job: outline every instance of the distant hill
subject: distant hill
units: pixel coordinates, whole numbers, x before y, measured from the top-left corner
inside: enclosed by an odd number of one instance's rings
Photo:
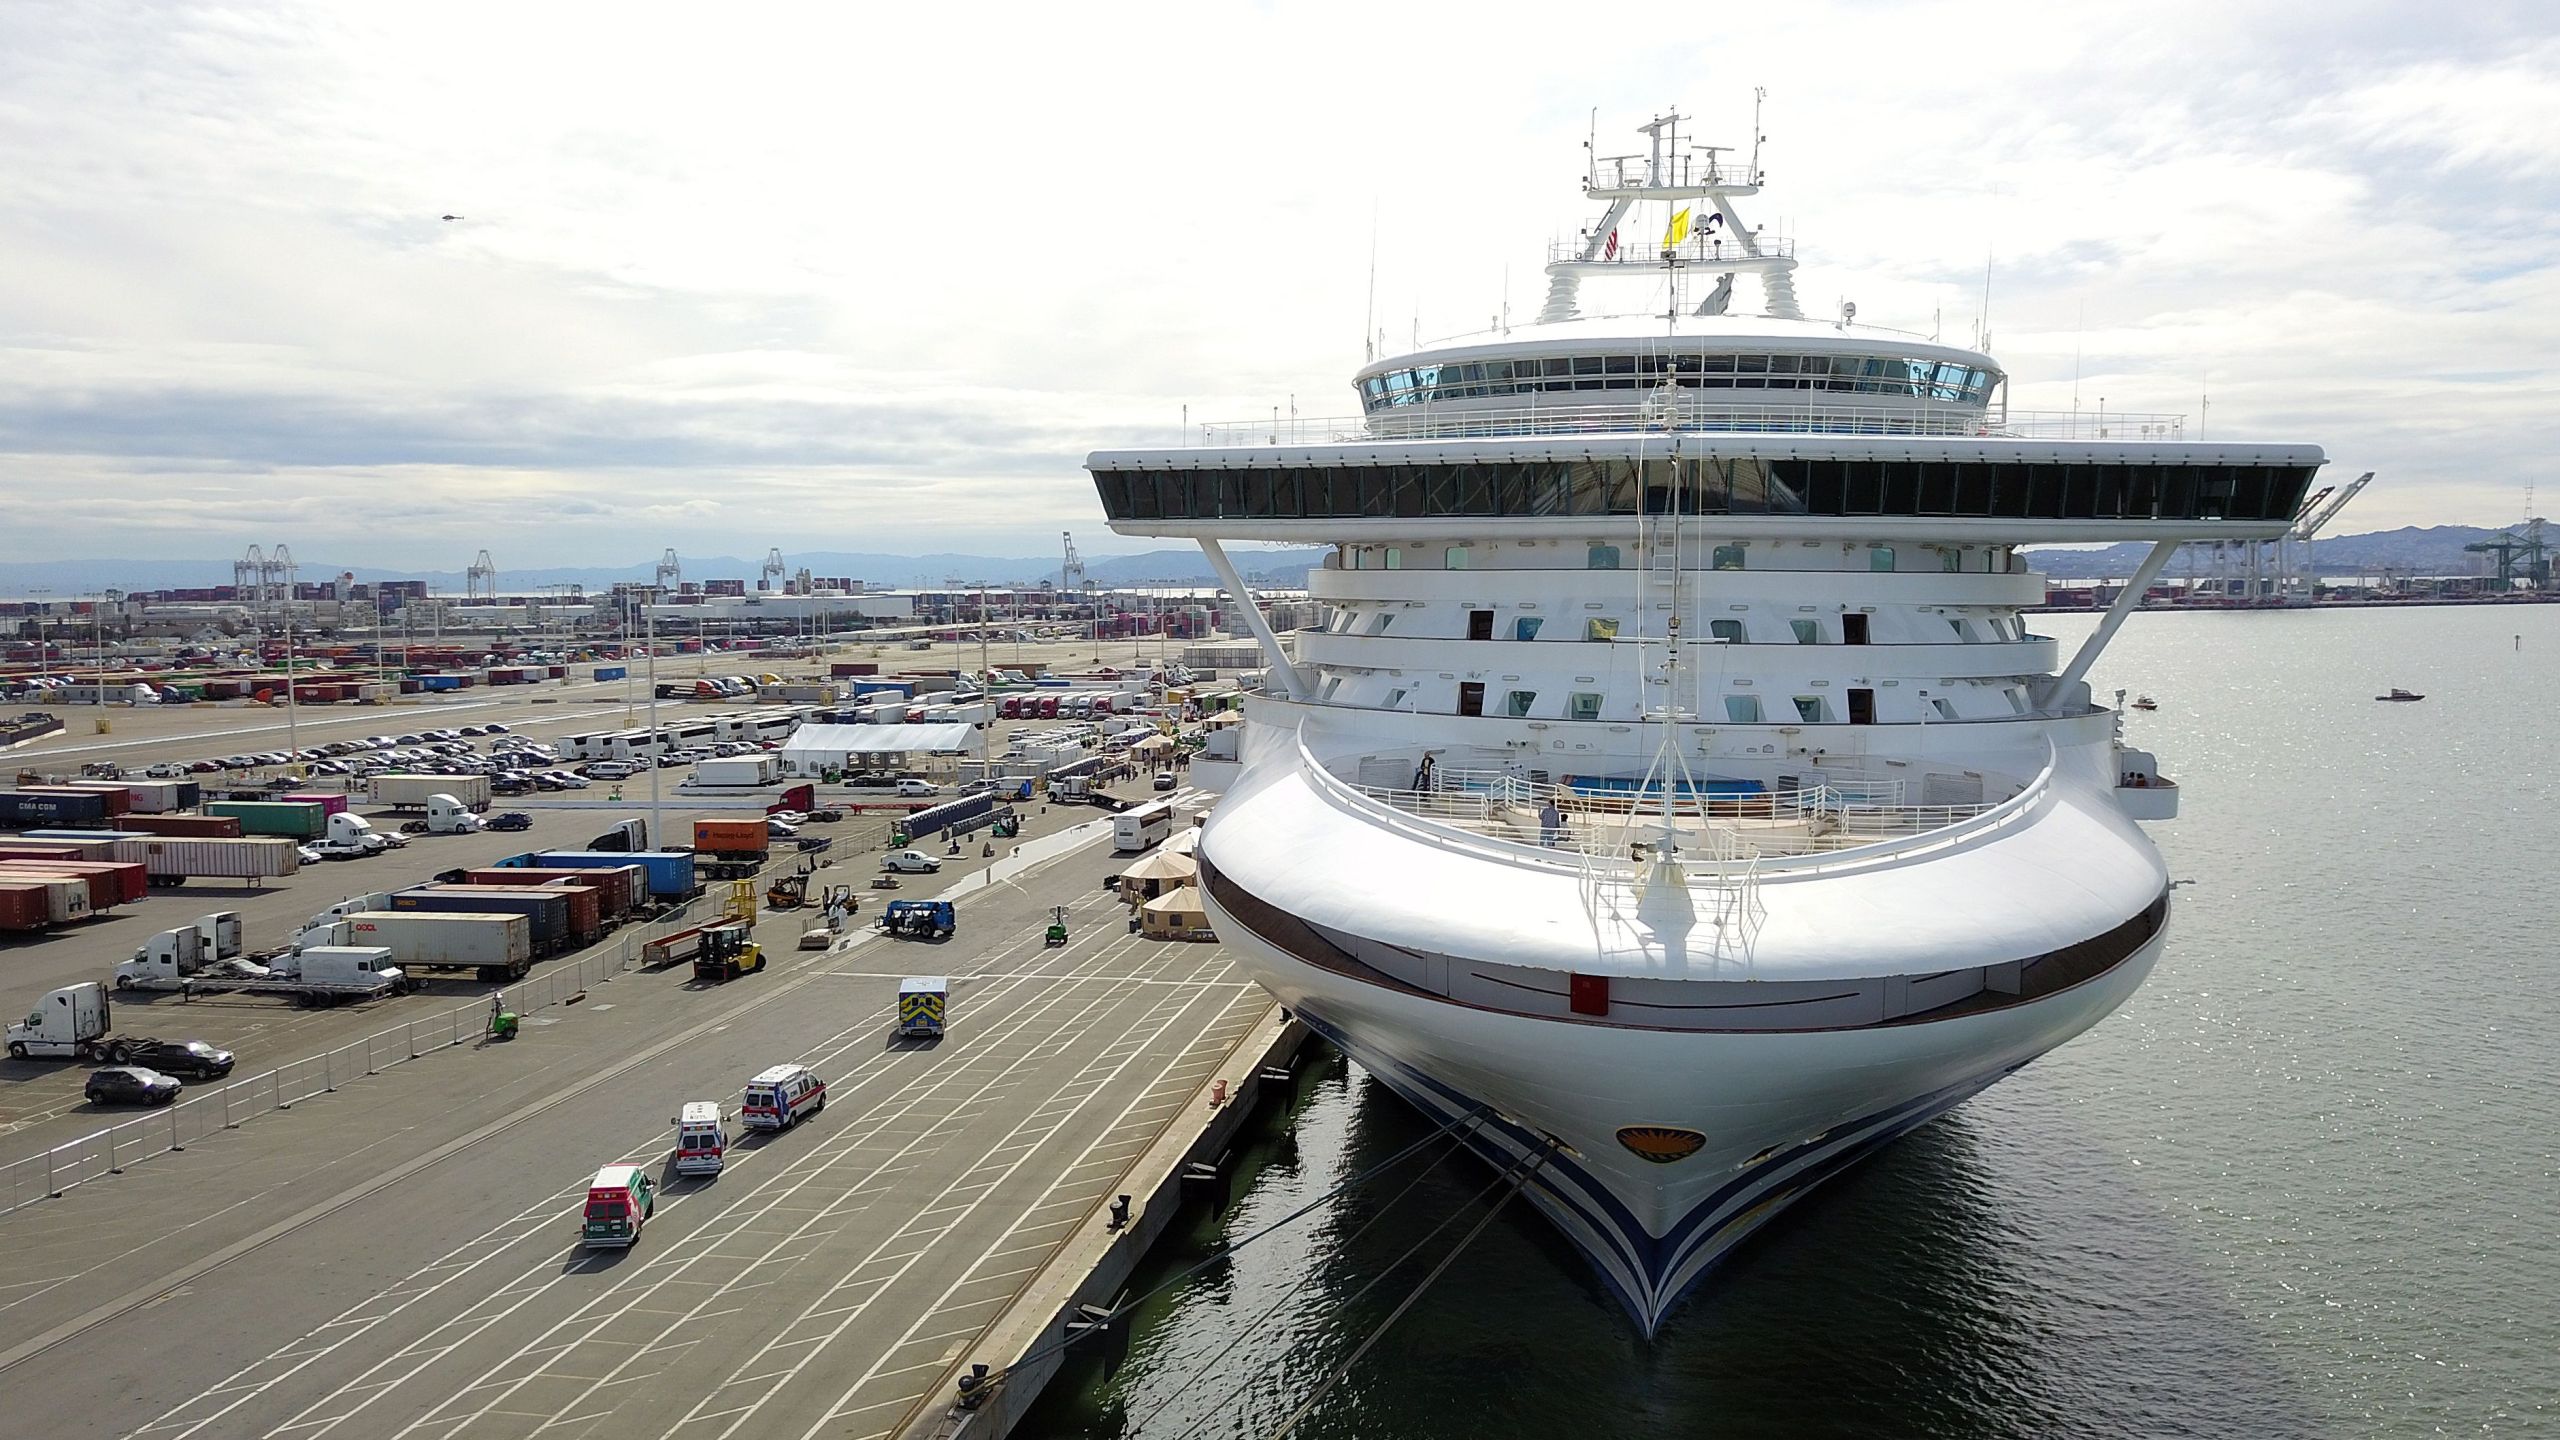
[[[856,552],[806,552],[782,557],[790,569],[899,587],[938,586],[955,577],[966,583],[1033,585],[1058,582],[1060,557],[999,557],[954,553],[909,556]],[[131,591],[228,585],[235,578],[231,559],[164,561],[85,559],[0,563],[0,597],[22,597],[38,591],[64,597],[106,588]],[[1214,576],[1196,548],[1179,548],[1085,559],[1087,574],[1095,583],[1109,586],[1214,583]],[[500,571],[499,587],[508,593],[576,583],[594,592],[625,581],[644,581],[654,576],[655,556],[623,566],[555,567]],[[1303,586],[1306,571],[1322,562],[1322,548],[1258,550],[1231,547],[1229,555],[1250,583]],[[464,590],[462,571],[407,571],[315,561],[299,563],[297,577],[311,583],[350,571],[358,581],[425,580],[437,592]],[[760,579],[761,563],[732,556],[680,556],[685,580]]]
[[[2311,564],[2322,574],[2346,574],[2377,571],[2383,567],[2418,575],[2469,575],[2489,573],[2491,557],[2466,551],[2464,547],[2506,532],[2482,527],[2448,525],[2429,527],[2412,527],[2314,540],[2311,547]],[[2098,549],[2071,549],[2043,546],[2026,549],[2035,569],[2057,579],[2121,578],[2131,574],[2151,547],[2140,543],[2125,543]],[[2210,546],[2200,555],[2190,553],[2199,547],[2184,547],[2167,568],[2170,576],[2183,575],[2192,559],[2198,569],[2210,565]],[[2552,540],[2560,543],[2560,531],[2553,531]]]

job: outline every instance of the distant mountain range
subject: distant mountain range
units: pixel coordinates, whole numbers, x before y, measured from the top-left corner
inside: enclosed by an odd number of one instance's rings
[[[2522,534],[2523,525],[2504,531],[2480,527],[2450,525],[2404,528],[2314,540],[2311,546],[2311,563],[2321,574],[2377,573],[2384,567],[2414,575],[2471,575],[2492,573],[2493,557],[2466,551],[2464,547],[2503,534]],[[2122,578],[2132,574],[2150,547],[2139,542],[2092,549],[2029,547],[2030,563],[2038,570],[2056,579]],[[2166,573],[2174,578],[2186,573],[2192,560],[2198,570],[2210,567],[2210,547],[2189,546],[2172,559]],[[2552,531],[2551,539],[2560,543],[2560,531]]]
[[[901,555],[853,552],[809,552],[782,557],[790,569],[902,588],[942,585],[955,577],[965,583],[1034,585],[1059,579],[1059,556],[1005,557],[952,553]],[[2464,575],[2486,573],[2488,557],[2463,549],[2504,532],[2481,527],[2449,525],[2363,533],[2314,541],[2311,561],[2322,573],[2349,574],[2386,567],[2414,574]],[[109,588],[131,591],[217,586],[233,583],[231,560],[170,561],[91,559],[0,563],[0,599],[40,593],[67,597]],[[1196,550],[1181,548],[1086,559],[1088,578],[1107,586],[1214,583],[1214,576]],[[2034,567],[2058,579],[2120,578],[2131,574],[2150,547],[2128,542],[2099,549],[2029,547]],[[618,582],[647,580],[654,574],[655,558],[616,567],[562,567],[500,572],[500,590],[521,593],[572,583],[599,592]],[[1250,582],[1293,587],[1303,584],[1306,571],[1322,563],[1324,549],[1230,549],[1230,556]],[[299,565],[298,578],[312,583],[350,570],[359,581],[426,580],[437,593],[465,590],[460,571],[409,571],[313,562]],[[759,579],[762,563],[731,556],[683,556],[684,579]],[[2209,554],[2180,554],[2169,567],[2173,576],[2210,565]]]
[[[942,585],[955,577],[967,584],[1030,585],[1059,581],[1060,556],[1004,557],[949,553],[913,556],[850,552],[810,552],[783,556],[790,570],[902,588]],[[129,591],[211,587],[234,583],[231,559],[159,561],[88,559],[0,563],[0,598],[20,598],[39,591],[55,596],[71,596],[107,588]],[[1184,548],[1085,559],[1087,577],[1101,586],[1214,583],[1212,572],[1196,550]],[[501,592],[528,592],[570,583],[600,592],[619,582],[648,581],[655,573],[655,557],[618,567],[560,567],[502,571],[497,579]],[[1296,586],[1325,553],[1321,548],[1260,550],[1231,547],[1229,554],[1247,579]],[[425,580],[435,592],[464,592],[466,579],[461,571],[407,571],[313,561],[297,565],[297,579],[311,584],[348,572],[360,581]],[[684,580],[745,579],[753,587],[763,563],[730,556],[680,556]]]

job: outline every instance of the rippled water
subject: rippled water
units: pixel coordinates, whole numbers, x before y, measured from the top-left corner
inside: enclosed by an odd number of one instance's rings
[[[2142,993],[2100,1028],[1832,1182],[1746,1244],[1647,1345],[1566,1244],[1523,1204],[1505,1212],[1306,1416],[1298,1435],[1493,1439],[1566,1435],[2299,1436],[2538,1434],[2560,1429],[2560,970],[2552,956],[2560,607],[2136,616],[2092,679],[2159,699],[2128,728],[2186,787],[2180,820],[2153,827],[2181,888],[2172,948]],[[1086,1364],[1064,1377],[1024,1433],[1046,1436],[1266,1435],[1331,1376],[1473,1219],[1491,1171],[1465,1155],[1427,1169],[1412,1163],[1149,1302],[1113,1380]],[[1427,1124],[1353,1066],[1311,1063],[1293,1105],[1251,1147],[1248,1185],[1222,1215],[1201,1211],[1138,1282],[1142,1288],[1421,1138]],[[2089,620],[2049,615],[2037,627],[2077,643]],[[2421,705],[2375,704],[2394,684],[2428,694]]]

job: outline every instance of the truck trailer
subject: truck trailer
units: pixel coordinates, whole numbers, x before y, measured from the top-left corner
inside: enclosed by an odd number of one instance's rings
[[[322,806],[308,802],[287,801],[218,800],[207,802],[203,808],[206,815],[239,819],[244,836],[282,837],[302,842],[319,840],[327,834],[328,814]]]
[[[534,960],[531,921],[523,914],[411,910],[355,912],[317,931],[305,931],[301,948],[317,945],[378,946],[389,950],[402,970],[412,976],[466,974],[483,981],[518,980],[531,971]]]
[[[448,794],[468,809],[479,811],[487,809],[491,802],[490,779],[484,775],[437,775],[384,774],[371,777],[367,792],[374,803],[393,809],[425,810],[434,796]]]

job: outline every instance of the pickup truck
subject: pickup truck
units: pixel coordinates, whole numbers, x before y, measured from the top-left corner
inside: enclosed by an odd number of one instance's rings
[[[890,853],[882,859],[882,870],[893,873],[915,873],[930,874],[939,872],[940,860],[919,850],[907,849]]]

